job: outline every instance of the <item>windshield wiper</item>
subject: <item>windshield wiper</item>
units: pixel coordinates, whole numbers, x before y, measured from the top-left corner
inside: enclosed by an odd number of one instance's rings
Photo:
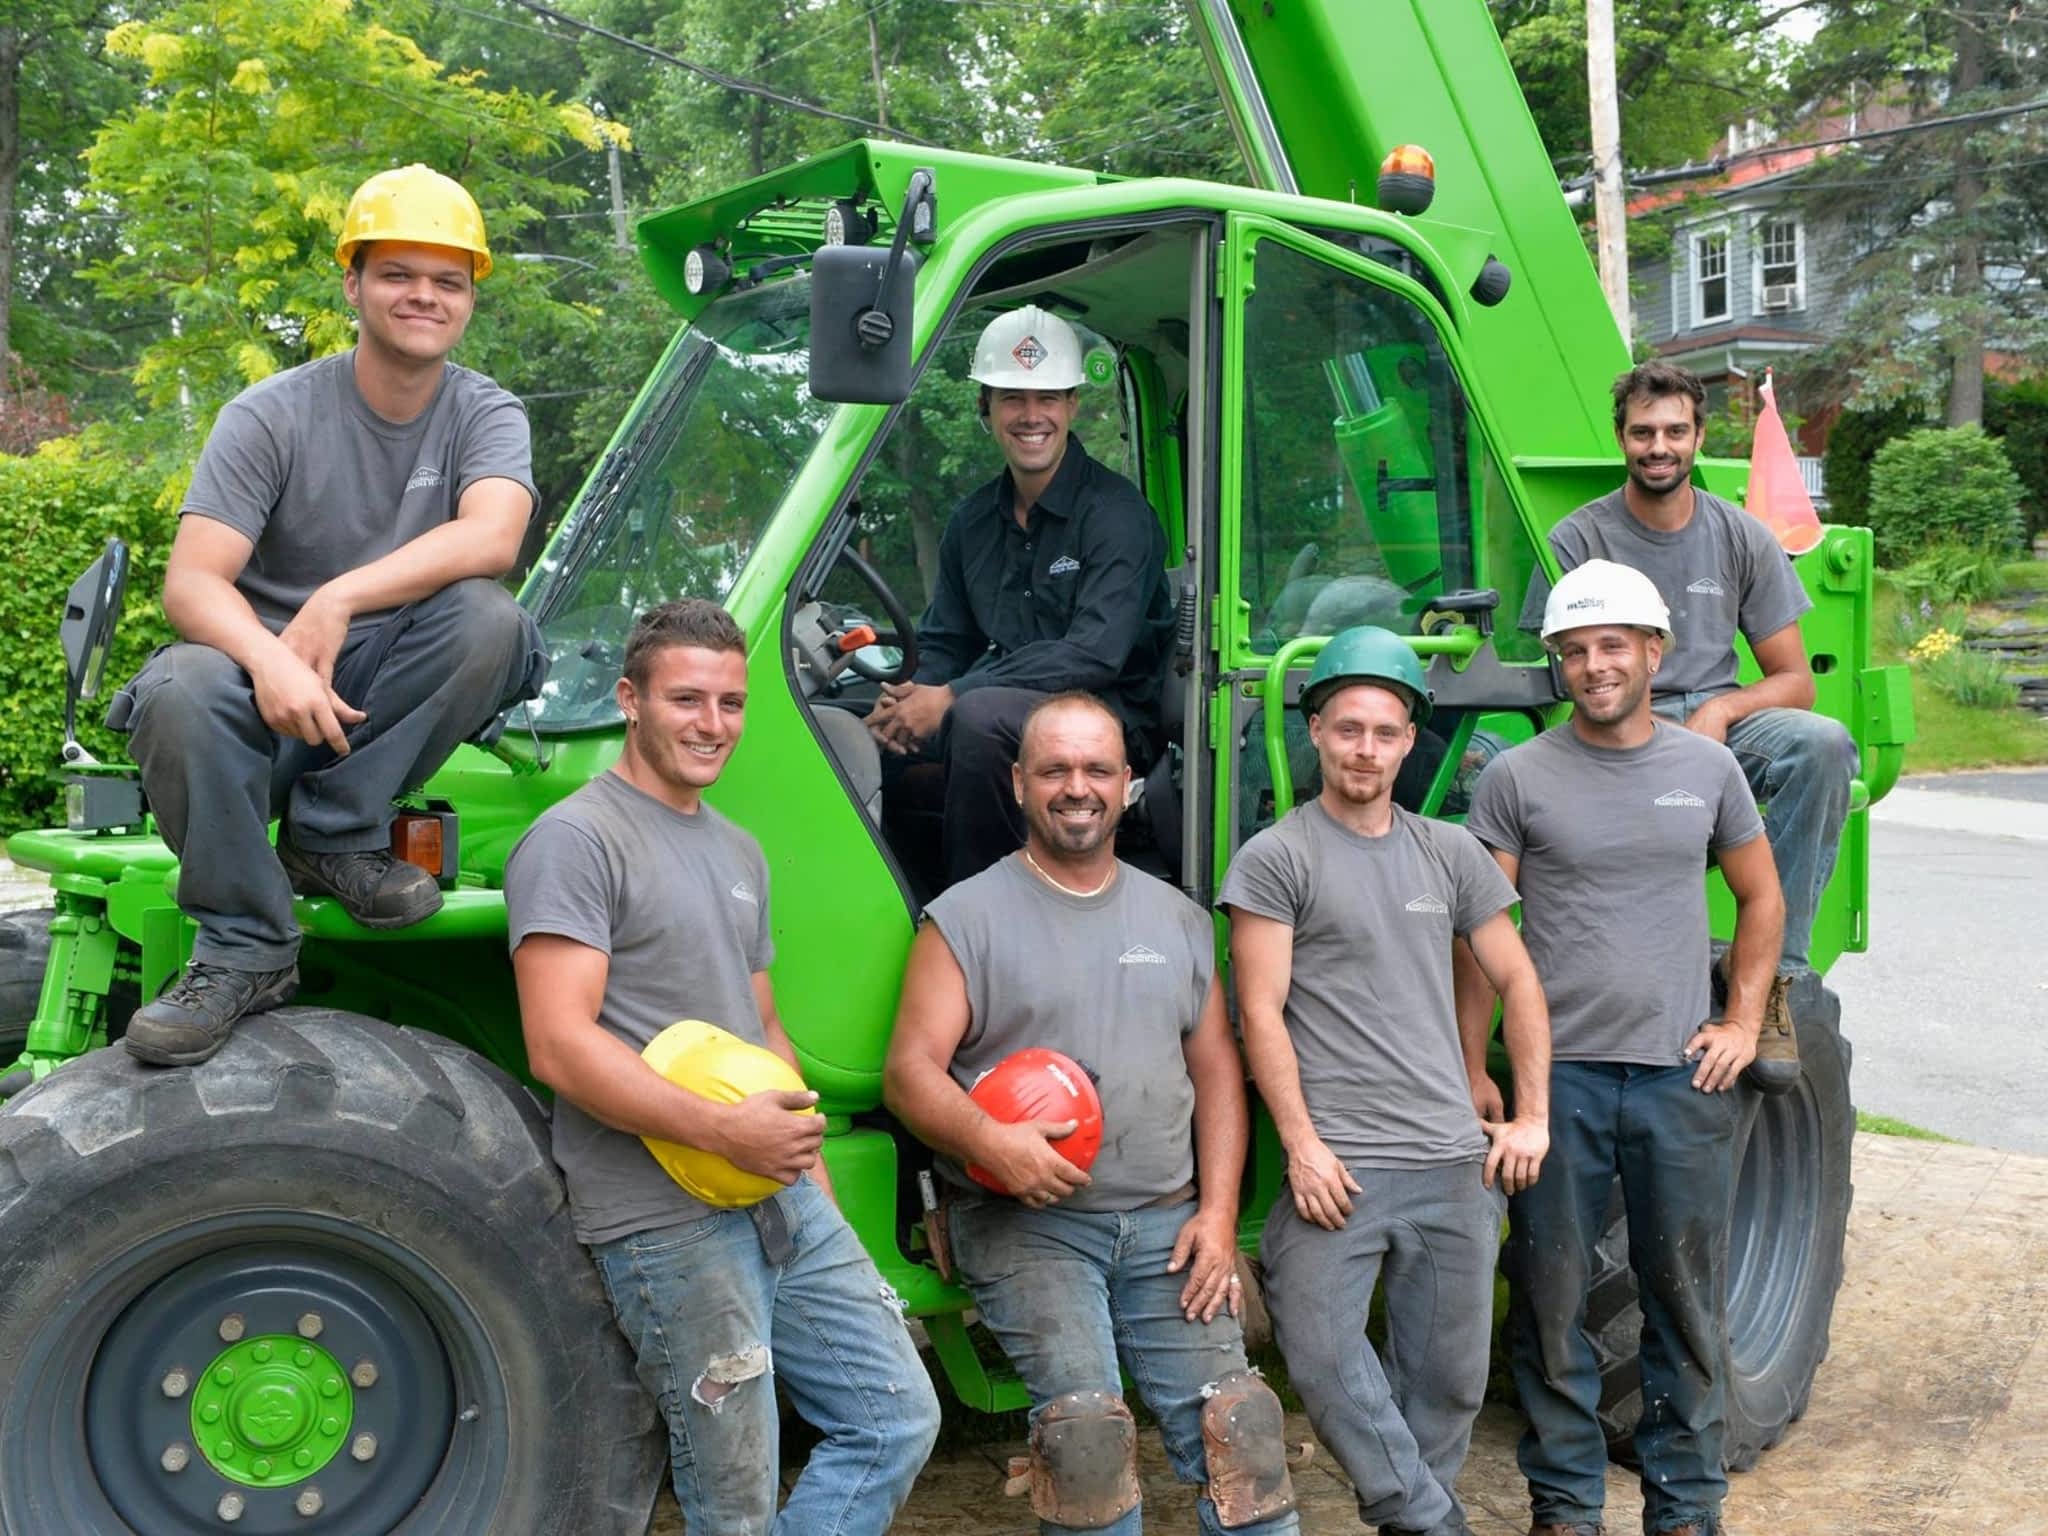
[[[600,541],[612,507],[648,453],[650,445],[666,443],[671,426],[719,348],[708,340],[679,369],[674,384],[656,407],[635,426],[627,441],[612,451],[600,465],[594,488],[579,509],[579,523],[562,558],[562,563],[537,609],[536,621],[544,625],[553,614],[561,594],[574,592]]]

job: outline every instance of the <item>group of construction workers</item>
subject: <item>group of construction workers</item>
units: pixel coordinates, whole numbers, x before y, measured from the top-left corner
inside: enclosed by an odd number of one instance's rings
[[[1639,1453],[1649,1536],[1714,1532],[1724,1490],[1727,1233],[1742,1083],[1782,1092],[1799,1076],[1785,981],[1800,970],[1847,806],[1853,748],[1814,698],[1796,623],[1808,600],[1763,526],[1690,483],[1705,396],[1689,373],[1652,362],[1615,381],[1615,424],[1628,479],[1552,532],[1562,578],[1531,600],[1574,712],[1485,767],[1463,827],[1411,814],[1392,793],[1433,701],[1408,641],[1366,626],[1328,640],[1300,698],[1321,770],[1320,792],[1239,849],[1216,900],[1229,928],[1231,987],[1218,972],[1212,914],[1116,857],[1135,755],[1150,751],[1170,627],[1162,534],[1142,495],[1073,438],[1081,345],[1059,317],[1027,307],[986,327],[971,370],[1003,468],[947,524],[916,678],[884,689],[867,722],[887,754],[942,764],[947,876],[912,946],[884,1079],[885,1104],[933,1152],[939,1195],[927,1224],[1032,1397],[1029,1455],[1016,1476],[1045,1532],[1141,1530],[1131,1382],[1210,1533],[1298,1530],[1280,1400],[1248,1363],[1240,1321],[1258,1274],[1237,1251],[1250,1073],[1287,1157],[1261,1245],[1264,1290],[1291,1385],[1379,1531],[1452,1536],[1468,1528],[1455,1488],[1486,1382],[1494,1269],[1506,1213],[1512,1363],[1535,1536],[1599,1532],[1606,1484],[1597,1359],[1583,1326],[1596,1246],[1618,1177],[1643,1315]],[[164,607],[179,634],[115,698],[199,935],[184,974],[132,1018],[125,1046],[151,1067],[204,1062],[246,1014],[286,1003],[297,985],[293,892],[325,894],[372,928],[419,922],[440,903],[435,881],[388,851],[389,804],[539,682],[545,663],[533,624],[500,588],[536,504],[524,410],[486,378],[447,362],[492,265],[476,205],[458,184],[418,165],[372,177],[350,203],[338,252],[358,345],[256,384],[226,407],[201,453],[166,572]],[[539,818],[504,870],[510,945],[532,1074],[554,1091],[553,1144],[574,1219],[669,1432],[674,1487],[692,1534],[884,1532],[933,1447],[939,1406],[899,1304],[833,1200],[815,1093],[782,1087],[722,1103],[669,1081],[640,1052],[678,1018],[704,1019],[797,1069],[774,999],[768,865],[755,839],[704,801],[742,736],[748,693],[745,635],[715,602],[680,596],[639,616],[615,687],[625,738],[617,763]],[[1073,1117],[990,1114],[972,1090],[1024,1048],[1050,1048],[1093,1072],[1103,1134],[1092,1160],[1066,1155]],[[776,1189],[744,1206],[700,1200],[662,1170],[648,1140],[704,1150]],[[786,1494],[778,1477],[778,1389],[822,1437]],[[1734,942],[1712,966],[1703,872],[1715,864],[1736,899]],[[1486,1068],[1497,998],[1511,1079],[1505,1094]],[[1383,1343],[1365,1332],[1375,1286],[1385,1288]],[[1737,684],[1738,632],[1764,677]]]

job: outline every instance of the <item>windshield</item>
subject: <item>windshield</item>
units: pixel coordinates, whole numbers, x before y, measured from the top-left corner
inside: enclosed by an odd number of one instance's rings
[[[551,671],[539,698],[527,707],[539,729],[557,731],[608,725],[619,719],[614,694],[631,625],[640,611],[685,595],[725,601],[834,407],[813,400],[807,389],[809,277],[797,274],[767,286],[723,296],[709,306],[667,358],[662,375],[541,560],[528,591],[550,653]]]

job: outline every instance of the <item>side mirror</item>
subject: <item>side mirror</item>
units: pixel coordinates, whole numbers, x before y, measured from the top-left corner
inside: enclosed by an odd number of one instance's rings
[[[913,252],[837,244],[819,248],[812,259],[809,388],[814,399],[827,402],[892,405],[904,401],[910,393],[914,279],[917,263]]]
[[[809,388],[814,399],[836,403],[894,405],[906,399],[910,388],[910,348],[916,255],[905,247],[907,238],[927,245],[937,238],[935,177],[927,168],[912,171],[891,245],[886,254],[864,246],[827,245],[816,250],[812,267]]]
[[[76,741],[76,712],[78,701],[96,699],[101,688],[115,630],[119,622],[129,567],[129,550],[120,538],[110,538],[103,553],[72,585],[66,600],[59,631],[67,666],[64,759],[67,763],[86,761],[86,754]]]

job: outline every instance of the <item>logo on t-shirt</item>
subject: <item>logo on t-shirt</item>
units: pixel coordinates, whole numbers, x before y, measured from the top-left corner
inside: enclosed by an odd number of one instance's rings
[[[1119,965],[1163,965],[1167,963],[1164,955],[1143,944],[1135,944],[1120,955]]]
[[[1676,789],[1656,798],[1653,804],[1664,807],[1705,808],[1706,800],[1684,789]]]
[[[1686,589],[1689,593],[1722,597],[1726,595],[1724,587],[1712,576],[1704,576],[1690,583]]]
[[[1071,555],[1062,555],[1053,561],[1048,568],[1048,574],[1054,576],[1068,574],[1078,571],[1081,567],[1079,561]]]
[[[758,906],[758,898],[746,881],[742,880],[735,883],[730,890],[730,894],[736,899]]]
[[[406,492],[437,487],[445,483],[445,477],[438,467],[422,464],[414,470],[406,485]]]
[[[1426,893],[1406,903],[1405,911],[1437,915],[1444,915],[1448,913],[1448,905],[1435,894]]]

